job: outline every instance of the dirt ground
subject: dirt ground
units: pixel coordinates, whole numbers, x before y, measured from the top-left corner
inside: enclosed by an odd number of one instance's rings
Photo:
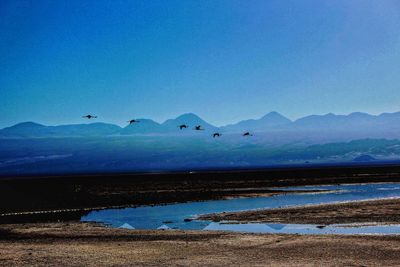
[[[400,236],[341,236],[246,234],[221,232],[193,231],[152,231],[112,229],[86,223],[56,223],[46,224],[36,224],[0,225],[0,266],[7,266],[167,266],[306,266],[398,266],[400,262]]]
[[[324,225],[340,223],[365,223],[369,222],[390,223],[400,223],[400,199],[387,199],[383,200],[363,201],[336,204],[328,204],[276,209],[239,212],[231,212],[199,216],[199,218],[207,220],[220,221],[258,222],[292,223],[307,224],[324,224]]]

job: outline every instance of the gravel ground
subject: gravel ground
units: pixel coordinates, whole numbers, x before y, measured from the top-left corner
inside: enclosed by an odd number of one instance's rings
[[[0,225],[0,266],[7,266],[233,266],[376,266],[398,266],[400,262],[400,236],[339,236],[248,234],[220,232],[194,231],[154,231],[111,229],[94,224],[82,223],[42,223],[38,224],[28,224]]]

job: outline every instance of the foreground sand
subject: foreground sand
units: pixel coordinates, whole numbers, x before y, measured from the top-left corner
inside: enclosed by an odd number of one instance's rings
[[[198,217],[201,219],[217,221],[259,222],[291,223],[304,224],[324,224],[349,223],[373,223],[375,222],[388,224],[391,223],[400,223],[400,199],[387,199],[383,200],[363,201],[336,204],[328,204],[275,209],[238,212],[231,212],[205,215]]]
[[[111,229],[87,223],[54,223],[50,224],[0,225],[0,266],[16,266],[20,265],[31,266],[101,266],[105,265],[122,266],[172,266],[218,266],[222,265],[249,266],[339,266],[398,266],[400,262],[400,236],[320,236],[245,234],[220,232],[192,231],[187,232],[179,231],[150,231]]]

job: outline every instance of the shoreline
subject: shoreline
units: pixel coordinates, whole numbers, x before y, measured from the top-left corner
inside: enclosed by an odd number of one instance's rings
[[[393,198],[388,198],[372,200],[366,200],[343,202],[324,204],[310,205],[269,209],[264,209],[236,212],[230,212],[200,215],[195,219],[219,222],[246,223],[279,223],[302,224],[317,224],[322,225],[341,224],[364,223],[395,224],[400,224],[400,198],[397,197]]]

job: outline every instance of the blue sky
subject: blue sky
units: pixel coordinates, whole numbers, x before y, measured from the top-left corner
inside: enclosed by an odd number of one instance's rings
[[[2,0],[0,6],[0,128],[22,121],[34,121],[46,124],[82,123],[81,116],[88,113],[99,115],[99,121],[123,124],[130,118],[151,118],[160,122],[186,112],[194,112],[214,125],[221,125],[249,118],[258,118],[270,111],[277,111],[293,119],[306,115],[332,112],[340,114],[361,111],[373,113],[400,111],[400,1],[337,0],[249,1],[245,0],[207,1],[171,0],[153,1],[52,1]]]

